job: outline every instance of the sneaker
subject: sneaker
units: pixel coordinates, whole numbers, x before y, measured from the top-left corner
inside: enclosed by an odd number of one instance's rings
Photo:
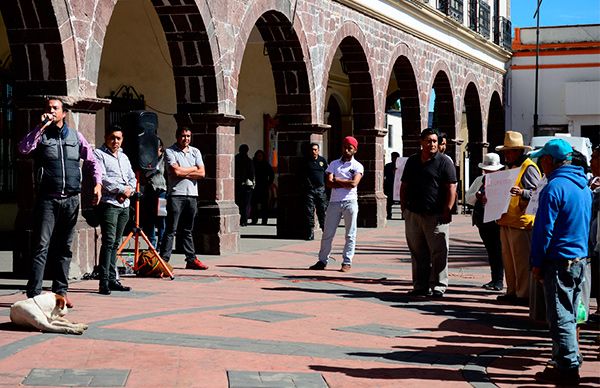
[[[186,265],[185,269],[203,270],[207,270],[209,267],[196,258],[195,258],[191,261],[187,261],[186,259]]]
[[[434,298],[442,298],[444,296],[444,292],[437,290],[433,290],[431,294],[431,297]]]
[[[502,291],[503,287],[501,284],[493,283],[495,282],[490,282],[485,284],[481,287],[483,288],[490,291]]]
[[[122,291],[124,292],[131,291],[131,287],[125,286],[120,283],[120,281],[116,280],[114,280],[109,282],[108,286],[111,291]]]
[[[325,269],[327,264],[319,260],[313,265],[308,268],[311,270],[323,270]]]
[[[558,385],[573,386],[577,386],[580,381],[580,377],[578,368],[574,368],[566,370],[562,370],[558,368],[552,367],[546,367],[543,371],[535,374],[535,380],[539,382],[553,384]]]
[[[351,269],[351,265],[349,264],[342,264],[341,267],[340,271],[343,272],[349,272]]]

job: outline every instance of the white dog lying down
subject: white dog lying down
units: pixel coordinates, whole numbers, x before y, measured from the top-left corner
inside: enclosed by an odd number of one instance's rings
[[[64,318],[68,311],[64,297],[54,293],[45,293],[15,303],[11,306],[10,313],[10,318],[13,323],[17,325],[37,329],[46,332],[82,335],[89,325],[78,323],[73,323]]]

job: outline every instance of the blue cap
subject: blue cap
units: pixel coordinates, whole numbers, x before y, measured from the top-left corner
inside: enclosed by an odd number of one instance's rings
[[[558,161],[571,160],[572,158],[573,149],[571,145],[566,141],[562,139],[558,138],[557,139],[553,139],[547,142],[542,149],[532,153],[530,156],[533,158],[539,158],[545,155],[550,155],[554,160]]]

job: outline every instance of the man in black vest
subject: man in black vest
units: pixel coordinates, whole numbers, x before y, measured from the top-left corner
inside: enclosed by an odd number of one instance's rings
[[[53,268],[52,291],[66,297],[68,286],[68,275],[72,255],[71,246],[73,235],[79,212],[79,194],[81,190],[81,179],[80,160],[87,164],[93,172],[95,183],[93,205],[98,204],[101,194],[102,171],[94,156],[92,147],[78,131],[68,127],[64,121],[67,111],[61,99],[51,98],[47,101],[46,112],[41,116],[40,123],[19,142],[19,151],[23,154],[32,154],[34,158],[37,189],[33,228],[34,247],[32,268],[27,287],[27,297],[33,297],[41,293],[44,272],[48,256],[48,249],[52,245],[50,261]]]

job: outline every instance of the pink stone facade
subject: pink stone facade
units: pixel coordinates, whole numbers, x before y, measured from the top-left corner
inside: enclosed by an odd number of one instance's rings
[[[282,179],[293,181],[293,171],[285,171],[301,157],[299,144],[324,131],[329,71],[337,48],[341,50],[346,60],[351,89],[354,132],[362,143],[360,159],[366,167],[366,175],[361,184],[361,226],[378,227],[385,225],[385,198],[382,192],[383,142],[388,85],[398,59],[405,65],[398,69],[412,69],[411,75],[406,77],[417,86],[405,97],[407,112],[410,103],[421,126],[404,135],[412,140],[427,123],[429,94],[436,85],[448,97],[444,115],[453,119],[444,125],[455,134],[460,127],[467,86],[473,83],[479,98],[481,139],[488,139],[488,117],[493,117],[494,125],[500,124],[504,75],[334,1],[308,0],[151,0],[161,22],[171,57],[176,88],[178,125],[189,125],[213,151],[205,151],[208,178],[203,184],[205,190],[199,204],[200,216],[211,221],[199,226],[196,237],[199,252],[220,253],[238,250],[238,217],[233,196],[233,156],[236,152],[233,129],[235,123],[243,118],[235,115],[240,70],[247,41],[255,25],[265,41],[273,71],[282,135],[280,161]],[[117,0],[72,0],[58,1],[17,0],[0,2],[0,10],[6,25],[16,76],[15,96],[22,101],[41,94],[65,95],[76,99],[95,99],[104,36]],[[290,200],[283,202],[278,221],[278,235],[301,238],[285,227],[295,220],[300,199],[294,186],[279,195]],[[89,109],[74,123],[94,143],[89,126],[95,113]],[[90,244],[79,241],[76,260],[88,269]],[[90,233],[80,232],[77,239],[90,239]],[[18,128],[29,128],[29,122],[21,121]]]

